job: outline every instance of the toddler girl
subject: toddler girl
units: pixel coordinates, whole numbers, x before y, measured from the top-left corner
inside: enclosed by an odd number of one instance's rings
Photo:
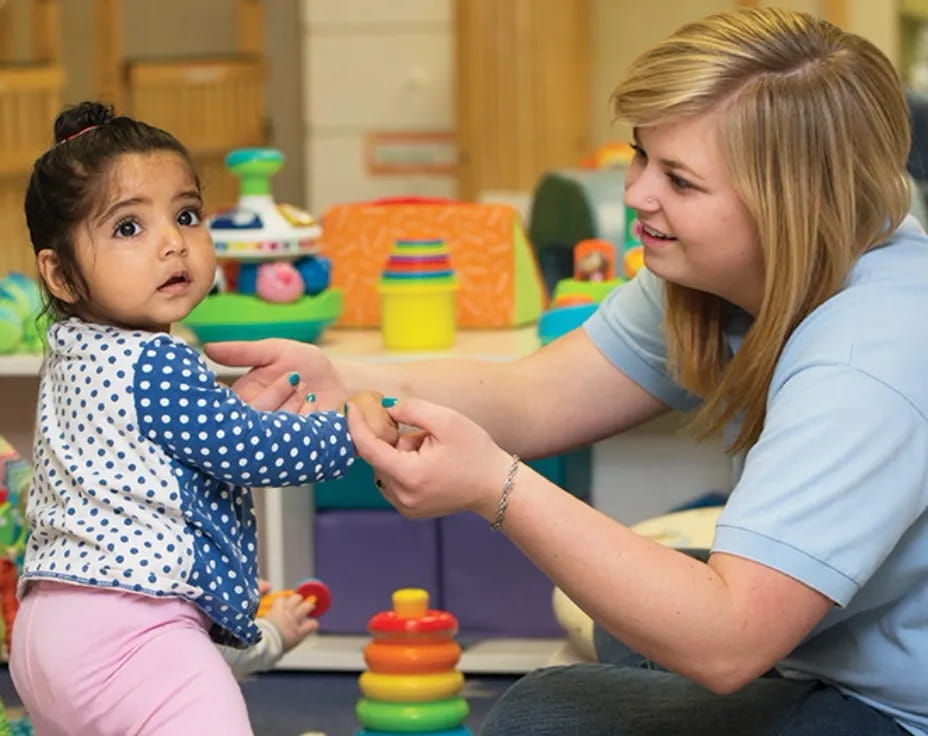
[[[98,103],[83,103],[60,114],[54,124],[56,143],[36,161],[25,198],[26,217],[52,322],[40,384],[34,448],[35,473],[26,511],[30,534],[19,590],[22,600],[12,644],[11,667],[14,682],[35,722],[37,734],[251,734],[242,694],[215,643],[247,648],[261,637],[253,618],[258,604],[256,529],[249,486],[301,485],[343,475],[355,453],[344,416],[328,410],[304,415],[254,411],[218,381],[199,354],[168,331],[210,292],[215,270],[214,246],[203,220],[200,186],[187,151],[170,133],[112,112]],[[374,393],[355,396],[351,405],[393,438],[397,430]]]

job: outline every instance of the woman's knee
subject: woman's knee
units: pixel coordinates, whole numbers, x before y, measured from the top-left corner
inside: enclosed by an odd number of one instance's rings
[[[594,664],[582,664],[563,667],[548,667],[529,673],[512,685],[491,708],[481,730],[482,736],[499,736],[523,733],[561,735],[568,733],[582,733],[592,736],[599,734],[616,734],[615,726],[618,686],[623,677],[645,671]]]

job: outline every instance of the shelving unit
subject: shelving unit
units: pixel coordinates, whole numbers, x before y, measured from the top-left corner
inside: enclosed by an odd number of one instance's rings
[[[0,3],[0,276],[14,270],[34,274],[34,257],[30,247],[23,210],[23,197],[33,162],[50,144],[52,122],[61,105],[64,72],[61,65],[60,8],[58,0],[29,0],[25,2]],[[28,59],[14,59],[14,30],[27,27],[31,41]],[[25,10],[25,18],[18,14]]]
[[[100,98],[115,105],[116,109],[169,131],[185,144],[194,159],[207,195],[207,209],[211,210],[234,203],[238,195],[238,183],[226,170],[224,159],[228,151],[237,148],[267,145],[266,79],[267,75],[264,42],[264,0],[228,0],[228,12],[235,14],[237,34],[236,49],[220,56],[199,57],[187,56],[136,59],[125,44],[126,0],[94,0],[95,37],[94,52],[95,87]]]

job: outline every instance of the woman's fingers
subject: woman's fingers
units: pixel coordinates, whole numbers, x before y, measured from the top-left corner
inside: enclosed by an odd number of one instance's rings
[[[425,430],[415,429],[414,430],[400,434],[396,446],[397,449],[404,452],[413,452],[418,450],[421,446],[428,434]]]
[[[208,343],[203,346],[208,357],[217,363],[228,366],[243,367],[256,367],[270,364],[279,357],[282,351],[279,345],[273,340],[245,341],[229,341]]]
[[[416,398],[404,398],[388,410],[392,417],[400,424],[419,429],[423,432],[437,437],[442,436],[450,417],[456,413],[452,410],[425,400]]]

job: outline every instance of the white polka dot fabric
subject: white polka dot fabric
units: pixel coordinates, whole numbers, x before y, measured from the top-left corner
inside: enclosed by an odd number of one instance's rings
[[[244,404],[230,389],[220,385],[197,351],[169,335],[125,330],[72,319],[52,326],[41,380],[34,452],[34,475],[26,513],[31,530],[20,587],[30,580],[47,579],[122,589],[152,596],[177,595],[195,602],[214,622],[211,633],[217,642],[246,647],[260,637],[252,619],[258,603],[256,529],[249,487],[299,485],[341,476],[353,461],[353,447],[344,417],[332,411],[303,416],[282,412],[259,412]]]

